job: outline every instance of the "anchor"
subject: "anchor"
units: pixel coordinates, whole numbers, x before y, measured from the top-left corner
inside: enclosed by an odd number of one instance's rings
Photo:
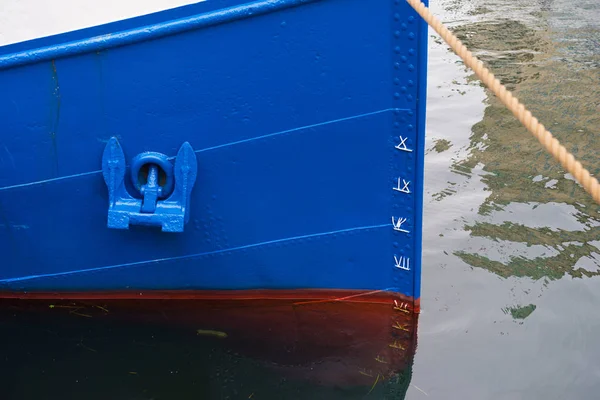
[[[181,145],[173,164],[165,154],[154,152],[144,152],[137,155],[132,161],[130,167],[130,178],[134,188],[140,194],[141,198],[136,198],[129,193],[125,184],[125,179],[127,167],[123,150],[117,139],[113,136],[108,142],[103,152],[102,169],[104,180],[108,188],[109,200],[107,227],[113,229],[129,229],[129,225],[136,225],[161,227],[162,232],[184,232],[184,225],[189,221],[189,209],[191,193],[195,183],[197,174],[197,160],[193,149],[187,141]]]

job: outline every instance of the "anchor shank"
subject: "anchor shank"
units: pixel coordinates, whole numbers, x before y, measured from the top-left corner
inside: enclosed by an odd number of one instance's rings
[[[158,166],[154,164],[151,164],[148,171],[147,182],[141,189],[143,196],[143,200],[141,210],[142,213],[154,213],[156,209],[156,205],[160,191],[160,187],[158,184]]]

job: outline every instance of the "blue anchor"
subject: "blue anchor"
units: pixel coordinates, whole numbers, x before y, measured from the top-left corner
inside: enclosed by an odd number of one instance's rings
[[[102,171],[109,195],[108,219],[107,226],[113,229],[129,229],[129,225],[160,226],[163,232],[184,232],[184,225],[189,221],[189,209],[191,192],[195,183],[197,172],[197,160],[193,149],[188,142],[183,143],[178,152],[173,165],[166,155],[155,152],[142,152],[133,159],[130,168],[130,175],[134,188],[142,195],[141,199],[135,198],[130,194],[125,186],[126,165],[124,153],[120,144],[116,138],[112,137],[108,142],[103,153],[102,164]],[[143,175],[147,169],[147,174],[144,182]]]

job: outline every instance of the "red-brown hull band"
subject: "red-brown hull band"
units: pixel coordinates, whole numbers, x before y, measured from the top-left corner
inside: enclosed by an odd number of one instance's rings
[[[0,293],[0,318],[10,318],[17,313],[21,315],[36,315],[52,313],[58,318],[79,318],[85,323],[104,321],[108,323],[166,325],[174,329],[182,329],[185,335],[212,337],[240,354],[260,360],[288,375],[328,385],[370,385],[401,371],[410,365],[415,351],[419,301],[387,291],[315,290],[253,290],[249,291],[149,291],[65,293]]]
[[[0,292],[0,299],[50,300],[185,300],[255,301],[259,300],[290,301],[322,301],[369,302],[388,303],[395,300],[411,304],[411,311],[416,313],[420,312],[420,300],[397,293],[383,290],[370,291],[360,290],[328,289],[309,289],[271,290],[257,289],[255,290],[189,290],[111,291],[67,292]]]

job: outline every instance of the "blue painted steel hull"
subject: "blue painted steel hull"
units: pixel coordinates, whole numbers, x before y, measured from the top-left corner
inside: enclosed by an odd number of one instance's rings
[[[0,292],[156,290],[288,289],[294,288],[388,290],[418,299],[420,284],[427,27],[404,1],[332,0],[277,0],[243,3],[238,0],[214,0],[132,19],[0,48],[0,247]],[[197,179],[189,205],[190,218],[182,234],[141,227],[119,230],[107,228],[108,192],[101,173],[103,148],[111,137],[117,137],[128,161],[143,150],[174,156],[183,142],[191,143],[198,161]]]

